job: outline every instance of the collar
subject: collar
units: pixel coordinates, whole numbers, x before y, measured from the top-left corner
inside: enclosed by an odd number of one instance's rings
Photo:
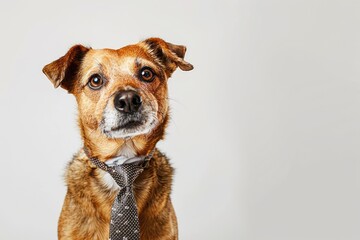
[[[146,156],[139,156],[128,158],[124,156],[118,156],[106,161],[105,163],[109,166],[111,167],[114,166],[118,166],[124,164],[137,162],[144,161],[144,160]]]
[[[150,159],[152,158],[155,151],[155,147],[148,155],[131,157],[130,158],[123,156],[118,156],[110,159],[105,162],[102,162],[95,157],[91,157],[87,148],[84,146],[83,148],[84,152],[89,159],[94,164],[99,168],[103,170],[108,171],[108,167],[109,168],[126,164],[138,162],[145,168],[147,168],[149,164]]]

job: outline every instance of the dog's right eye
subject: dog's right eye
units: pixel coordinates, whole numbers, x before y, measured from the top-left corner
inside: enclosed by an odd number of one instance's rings
[[[96,90],[100,89],[103,86],[104,82],[101,76],[97,74],[95,74],[91,76],[89,80],[88,85],[91,89]]]
[[[140,71],[139,73],[140,77],[141,80],[146,82],[150,82],[154,80],[155,76],[155,73],[153,71],[150,67],[143,67]]]

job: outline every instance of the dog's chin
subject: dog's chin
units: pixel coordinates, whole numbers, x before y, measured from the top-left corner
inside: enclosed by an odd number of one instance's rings
[[[116,139],[121,138],[126,138],[133,137],[150,133],[155,127],[156,123],[155,119],[151,120],[150,118],[148,121],[138,121],[132,120],[128,121],[125,123],[119,124],[109,127],[103,128],[102,131],[108,138]]]

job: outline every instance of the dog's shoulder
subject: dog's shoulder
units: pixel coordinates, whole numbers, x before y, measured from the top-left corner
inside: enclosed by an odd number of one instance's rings
[[[89,160],[83,150],[81,149],[75,154],[74,154],[72,159],[71,159],[67,165],[66,170],[66,176],[65,174],[66,179],[68,179],[74,177],[78,178],[79,177],[83,177],[84,175],[88,175],[90,172],[96,168]]]
[[[169,158],[163,153],[157,149],[155,149],[155,152],[150,160],[149,165],[144,171],[138,178],[135,182],[136,189],[141,189],[146,188],[151,186],[153,190],[153,194],[168,194],[171,192],[171,188],[174,171],[174,169],[171,165]]]
[[[174,174],[174,169],[171,165],[170,160],[164,153],[157,149],[156,149],[154,153],[153,158],[155,161],[149,163],[152,164],[154,166],[157,171],[157,173],[158,177],[163,178],[169,178],[168,180],[172,181],[173,172]]]
[[[104,172],[100,171],[94,164],[92,164],[82,149],[74,155],[72,159],[68,164],[66,168],[65,175],[65,180],[68,187],[76,193],[87,191],[91,191],[94,187],[98,185],[99,189],[103,183],[101,180],[103,178]],[[105,190],[107,188],[100,188]]]

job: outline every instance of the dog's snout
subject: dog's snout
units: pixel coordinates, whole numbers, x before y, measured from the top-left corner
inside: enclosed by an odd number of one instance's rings
[[[130,90],[126,90],[128,91],[122,91],[117,94],[114,99],[114,105],[117,110],[121,112],[128,113],[132,113],[138,111],[142,103],[142,102],[141,98],[137,92]]]

